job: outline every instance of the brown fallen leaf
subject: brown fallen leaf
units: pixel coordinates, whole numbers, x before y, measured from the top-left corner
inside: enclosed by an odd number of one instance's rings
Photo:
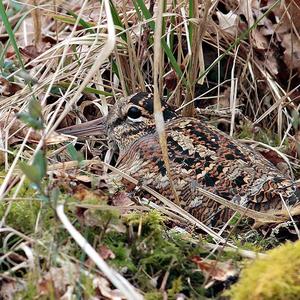
[[[99,291],[100,295],[99,299],[103,299],[104,296],[106,298],[104,299],[115,300],[119,300],[126,299],[122,293],[119,290],[115,289],[111,289],[110,284],[107,279],[97,276],[99,277],[94,278],[93,283],[93,287]]]
[[[26,285],[25,283],[21,283],[21,281],[15,280],[11,278],[5,278],[1,276],[0,277],[0,299],[10,300],[14,300],[17,292],[20,292],[26,289]]]
[[[238,270],[234,267],[231,261],[223,262],[218,261],[214,260],[207,260],[209,259],[204,260],[199,256],[194,256],[190,259],[194,262],[207,278],[212,278],[213,280],[224,281],[228,280],[230,277],[234,277],[238,274]]]
[[[43,276],[39,281],[38,286],[39,297],[52,295],[56,299],[72,299],[77,296],[78,298],[77,291],[75,285],[79,283],[82,276],[82,272],[88,277],[92,280],[92,287],[96,296],[96,297],[92,299],[100,299],[121,300],[125,298],[119,290],[111,288],[111,285],[107,279],[103,277],[82,271],[78,266],[74,264],[70,263],[66,263],[63,267],[53,267],[46,273]]]
[[[128,197],[127,193],[123,192],[118,192],[112,196],[112,202],[114,206],[118,206],[127,207],[132,205],[135,203]]]
[[[269,45],[269,43],[266,37],[257,29],[253,29],[251,32],[251,38],[252,44],[254,48],[260,50],[264,50],[268,49]]]
[[[299,73],[300,67],[300,42],[297,34],[293,33],[297,30],[299,33],[300,24],[300,2],[293,0],[285,0],[282,4],[274,9],[274,13],[277,18],[278,22],[277,24],[274,24],[274,32],[276,33],[278,41],[279,41],[284,51],[283,59],[285,63],[290,69],[296,69]]]
[[[282,37],[282,41],[281,45],[285,48],[284,55],[284,61],[289,68],[290,69],[297,69],[299,73],[300,69],[300,42],[298,38],[295,34],[288,32],[290,33],[283,34]]]
[[[15,94],[18,91],[22,89],[22,87],[15,83],[9,81],[2,77],[0,77],[0,95],[7,96],[11,96]]]
[[[289,148],[288,146],[287,154],[295,158],[299,158],[300,156],[300,130],[297,130],[293,137],[294,138],[289,138]]]
[[[101,202],[102,204],[107,202],[108,198],[108,196],[104,194],[99,192],[93,191],[89,189],[82,184],[78,184],[75,188],[74,191],[74,195],[73,193],[74,198],[82,202],[92,200],[98,200],[100,205]]]
[[[104,244],[99,246],[98,251],[101,257],[105,260],[110,259],[114,259],[116,257],[114,253],[113,253],[111,249],[110,249],[105,245]]]
[[[66,292],[69,285],[74,283],[78,281],[80,275],[78,269],[73,265],[68,266],[70,267],[64,266],[66,267],[53,267],[39,280],[38,285],[38,291],[40,296],[52,294],[56,299],[60,299]]]
[[[37,57],[44,52],[39,51],[35,45],[29,45],[19,49],[21,54],[27,57],[28,58],[33,59]]]
[[[113,259],[116,257],[114,253],[105,245],[103,244],[104,245],[100,245],[97,249],[97,251],[99,254],[104,260]],[[89,258],[87,258],[84,264],[90,268],[94,268],[95,267],[95,263]]]
[[[45,38],[43,42],[43,40],[40,42],[38,48],[37,46],[32,44],[24,46],[24,47],[19,49],[21,54],[27,58],[30,60],[28,61],[30,61],[36,58],[46,51],[46,50],[50,49],[52,45],[48,42],[44,42],[45,40]]]
[[[268,160],[274,165],[284,174],[285,174],[290,177],[291,176],[289,166],[287,162],[275,151],[271,149],[259,149],[259,152]]]
[[[250,27],[254,24],[254,20],[252,8],[252,0],[238,0],[237,2],[239,3],[237,12],[245,17],[246,20],[248,24],[248,27]]]

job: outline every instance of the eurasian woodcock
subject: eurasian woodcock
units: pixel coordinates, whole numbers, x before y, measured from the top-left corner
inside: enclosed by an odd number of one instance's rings
[[[291,210],[300,204],[300,191],[292,180],[283,174],[272,164],[256,151],[234,139],[201,119],[180,116],[170,107],[163,102],[163,111],[172,179],[179,197],[181,206],[207,225],[216,226],[223,224],[232,216],[233,211],[199,192],[200,187],[243,207],[260,212],[286,211],[287,206]],[[106,128],[106,133],[110,141],[117,145],[119,149],[119,156],[116,167],[170,199],[174,200],[162,155],[153,114],[153,95],[141,92],[131,96],[120,99],[111,109],[104,123],[96,120],[86,125],[75,126],[61,130],[61,132],[76,135],[83,135],[96,134],[95,129]],[[122,181],[117,175],[112,175],[110,182]]]

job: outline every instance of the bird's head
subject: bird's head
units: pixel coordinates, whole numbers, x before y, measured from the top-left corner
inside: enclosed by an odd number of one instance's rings
[[[98,135],[107,135],[110,141],[116,143],[121,152],[126,151],[127,148],[139,138],[145,135],[154,133],[156,129],[153,111],[154,112],[153,95],[145,92],[140,92],[133,95],[116,100],[115,104],[110,108],[107,116],[95,120],[61,129],[58,132],[80,137]],[[162,101],[162,109],[165,122],[167,122],[177,116],[176,112],[166,103]]]
[[[107,132],[109,139],[117,143],[120,150],[123,151],[134,142],[141,137],[155,132],[155,122],[153,112],[154,108],[153,101],[153,95],[145,92],[141,92],[130,96],[122,98],[116,102],[109,112],[107,119]],[[164,120],[167,121],[176,117],[177,116],[174,110],[167,104],[162,102]]]

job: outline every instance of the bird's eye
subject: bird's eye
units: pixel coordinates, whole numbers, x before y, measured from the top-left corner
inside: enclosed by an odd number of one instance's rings
[[[131,107],[130,107],[127,113],[127,116],[132,119],[139,119],[137,118],[141,117],[142,113],[140,109],[134,106],[133,106]]]

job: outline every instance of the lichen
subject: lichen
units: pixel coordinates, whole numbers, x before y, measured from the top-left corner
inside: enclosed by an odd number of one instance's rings
[[[233,300],[293,300],[299,299],[300,291],[300,241],[293,243],[288,243],[267,252],[267,256],[265,258],[259,259],[251,263],[242,271],[240,280],[227,292],[225,294]]]

